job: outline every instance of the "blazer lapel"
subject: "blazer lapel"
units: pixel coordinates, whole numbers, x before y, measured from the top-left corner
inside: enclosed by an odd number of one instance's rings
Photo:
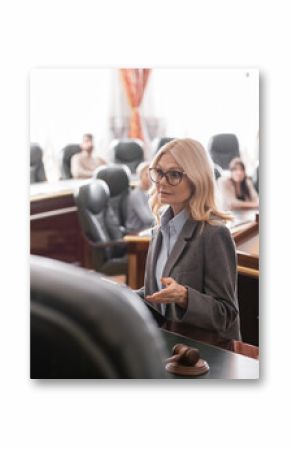
[[[182,254],[184,250],[188,244],[188,242],[192,237],[197,227],[198,222],[191,220],[193,219],[188,219],[185,224],[174,246],[164,267],[163,274],[164,277],[169,277],[171,271],[174,266]]]
[[[158,256],[161,247],[162,239],[162,234],[160,229],[154,231],[154,233],[151,240],[151,256],[149,261],[148,262],[148,267],[150,267],[150,273],[146,276],[150,286],[148,290],[152,292],[157,290],[157,284],[155,274],[155,269]]]

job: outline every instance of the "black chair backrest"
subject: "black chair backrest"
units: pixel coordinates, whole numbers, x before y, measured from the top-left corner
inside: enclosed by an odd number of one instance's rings
[[[175,139],[171,137],[161,137],[156,140],[155,145],[153,152],[155,155],[159,150],[160,148],[169,142]]]
[[[77,206],[81,228],[88,239],[95,243],[104,243],[121,239],[123,235],[118,220],[109,204],[109,189],[106,183],[101,180],[93,179],[87,184],[80,186],[75,192],[75,202]],[[111,258],[118,253],[117,248],[111,247],[107,247],[102,250],[103,256],[103,262]]]
[[[130,172],[126,165],[110,164],[106,166],[101,166],[95,171],[94,176],[96,179],[100,179],[106,182],[109,188],[110,194],[110,204],[116,215],[119,221],[120,225],[125,227],[127,211],[127,207],[130,181]]]
[[[208,147],[209,153],[214,163],[221,167],[222,169],[227,170],[232,159],[236,157],[240,157],[239,142],[237,136],[234,134],[217,134],[212,137],[209,143]]]
[[[136,173],[136,169],[139,164],[144,161],[144,157],[143,142],[137,139],[123,139],[117,140],[117,139],[113,142],[114,162],[118,164],[123,164],[127,165],[132,173]]]
[[[31,144],[30,147],[30,183],[42,182],[47,180],[46,178],[43,161],[43,152],[41,148],[38,144]]]
[[[80,145],[76,144],[70,144],[65,147],[62,150],[61,171],[61,175],[62,179],[68,179],[72,178],[71,167],[71,160],[72,156],[80,152],[82,150],[81,149]]]
[[[31,301],[30,370],[32,379],[43,379],[128,378],[165,378],[165,372],[163,360],[168,356],[162,336],[148,310],[137,295],[127,288],[118,286],[106,281],[99,275],[69,264],[36,256],[31,256]]]

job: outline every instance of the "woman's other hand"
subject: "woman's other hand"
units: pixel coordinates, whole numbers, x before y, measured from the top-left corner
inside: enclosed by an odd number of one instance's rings
[[[152,303],[159,304],[163,303],[165,304],[176,303],[181,307],[185,309],[187,308],[188,296],[187,288],[177,283],[173,278],[169,277],[161,277],[161,283],[166,287],[160,291],[154,293],[154,294],[146,296],[145,299]]]

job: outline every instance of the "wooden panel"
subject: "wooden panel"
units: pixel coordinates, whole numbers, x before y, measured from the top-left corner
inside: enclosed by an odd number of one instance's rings
[[[59,190],[52,192],[41,193],[41,188],[46,189],[53,188],[45,183],[41,186],[37,186],[40,192],[36,190],[36,193],[31,197],[30,208],[31,213],[30,218],[30,253],[75,264],[86,267],[88,255],[88,248],[83,238],[79,222],[73,194],[73,189],[68,190],[63,188],[68,184],[65,182],[56,184]]]
[[[137,289],[143,286],[144,284],[145,267],[148,249],[150,238],[146,237],[134,236],[125,236],[124,239],[128,245],[128,284],[132,289]]]
[[[41,213],[63,209],[69,207],[75,207],[75,202],[72,193],[56,197],[44,198],[39,198],[38,200],[34,200],[30,202],[30,212],[31,216]]]
[[[237,255],[238,259],[238,271],[243,274],[258,278],[259,274],[259,215],[257,214],[254,222],[250,223],[242,224],[239,226],[231,229],[232,234],[236,244]]]
[[[63,212],[60,209],[59,213],[45,217],[38,217],[31,220],[31,253],[55,259],[80,265],[84,265],[84,253],[83,243],[81,237],[81,232],[78,221],[76,210],[67,212]]]
[[[238,279],[238,293],[241,329],[241,332],[243,341],[259,347],[259,279],[239,274]]]

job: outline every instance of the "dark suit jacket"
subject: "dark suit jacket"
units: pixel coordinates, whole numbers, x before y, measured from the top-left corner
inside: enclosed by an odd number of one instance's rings
[[[167,319],[215,332],[221,337],[228,339],[240,339],[240,330],[238,304],[236,293],[237,275],[236,266],[237,266],[235,246],[232,237],[228,228],[221,224],[215,225],[195,221],[188,218],[170,254],[163,271],[163,276],[172,278],[188,289],[188,305],[187,310],[182,309],[177,305],[173,304],[167,305],[165,315]],[[155,275],[155,267],[162,240],[161,230],[155,229],[148,251],[145,273],[144,287],[136,292],[142,297],[152,294],[158,290]],[[161,312],[161,305],[153,305],[157,310]]]

